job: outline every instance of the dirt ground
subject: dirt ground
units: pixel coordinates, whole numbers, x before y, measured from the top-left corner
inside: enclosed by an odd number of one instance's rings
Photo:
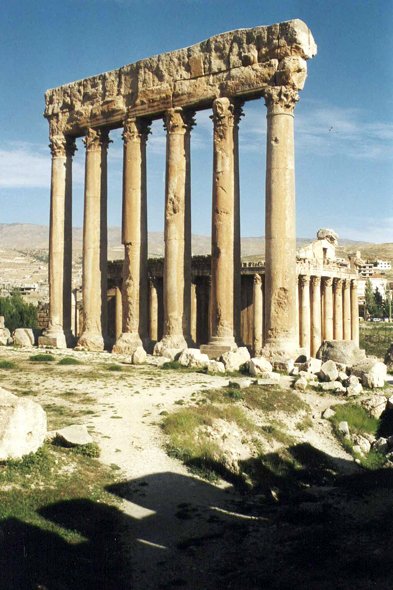
[[[102,450],[100,461],[119,469],[119,478],[109,491],[121,499],[121,519],[116,520],[113,534],[113,551],[119,551],[119,566],[129,573],[126,588],[137,590],[168,590],[175,588],[209,590],[223,588],[290,590],[301,588],[305,590],[391,590],[393,586],[393,474],[391,470],[368,472],[357,466],[332,435],[330,423],[320,417],[323,410],[337,402],[337,398],[310,393],[300,394],[311,407],[312,428],[304,432],[294,432],[299,458],[305,448],[313,451],[313,463],[308,466],[310,473],[316,472],[308,486],[296,494],[285,494],[286,482],[278,480],[275,489],[245,494],[226,480],[213,484],[190,474],[185,466],[165,453],[165,438],[160,426],[163,412],[172,411],[188,401],[193,392],[228,384],[228,378],[163,370],[157,367],[157,359],[148,356],[148,364],[130,367],[128,357],[103,353],[48,351],[58,357],[73,356],[83,361],[81,366],[38,366],[17,375],[9,371],[0,371],[1,386],[18,394],[29,390],[35,393],[34,400],[48,407],[49,429],[68,423],[85,423]],[[35,350],[5,348],[0,350],[0,360],[12,360],[22,365]],[[114,572],[103,573],[100,590],[116,588]],[[79,511],[73,522],[71,506],[69,526],[83,531],[83,516]],[[120,373],[104,370],[115,362],[127,369]],[[45,590],[77,590],[62,586]],[[99,518],[101,506],[93,508]],[[50,410],[60,405],[60,414]],[[94,537],[85,541],[94,545]]]

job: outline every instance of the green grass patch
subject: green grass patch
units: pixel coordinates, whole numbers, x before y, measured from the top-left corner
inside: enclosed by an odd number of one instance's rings
[[[5,361],[0,361],[0,369],[13,369],[17,366],[13,362],[4,360]]]
[[[281,411],[289,413],[294,413],[309,410],[309,406],[292,390],[282,389],[278,386],[263,386],[253,385],[248,388],[241,390],[230,386],[219,389],[208,390],[203,393],[212,403],[224,403],[230,400],[236,401],[241,399],[248,408],[260,410],[266,412],[277,412]]]
[[[72,357],[64,357],[56,364],[61,365],[79,365],[82,363],[76,359]]]
[[[94,442],[83,445],[78,445],[72,448],[74,454],[78,454],[83,455],[87,457],[97,458],[100,456],[101,452],[100,448],[98,444]]]
[[[55,360],[55,358],[53,355],[45,354],[35,354],[37,355],[30,356],[29,359],[30,361],[43,363],[56,361]]]
[[[119,365],[111,365],[107,367],[107,370],[115,372],[119,372],[123,371],[123,368]]]

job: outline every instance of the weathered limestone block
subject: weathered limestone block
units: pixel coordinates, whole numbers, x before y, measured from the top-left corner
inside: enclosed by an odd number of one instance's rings
[[[363,436],[358,434],[354,434],[352,439],[354,444],[355,445],[359,446],[361,450],[364,454],[367,454],[371,449],[371,443]]]
[[[328,419],[334,416],[336,413],[332,408],[328,408],[322,413],[322,417],[325,419]]]
[[[363,390],[363,386],[359,383],[356,385],[351,385],[347,387],[347,389],[346,393],[348,397],[353,397],[361,394]]]
[[[223,363],[219,361],[213,360],[209,360],[207,367],[208,372],[215,373],[225,373],[225,367]]]
[[[7,328],[3,327],[1,328],[0,326],[0,345],[5,346],[8,344],[12,343],[12,340],[10,332]]]
[[[266,359],[262,357],[256,357],[249,360],[248,367],[249,373],[254,376],[258,375],[265,372],[272,372],[272,364]]]
[[[331,382],[326,382],[321,385],[321,387],[323,391],[328,391],[340,393],[345,393],[346,391],[345,387],[338,381],[329,381]]]
[[[142,346],[139,346],[132,355],[132,364],[142,364],[146,362],[146,352]]]
[[[0,316],[0,329],[6,328],[5,327],[5,323],[4,316]]]
[[[35,453],[44,442],[47,430],[47,423],[46,414],[42,407],[37,403],[25,398],[21,399],[5,390],[0,387],[0,460],[14,459],[18,459],[31,452]]]
[[[187,367],[204,368],[208,366],[209,362],[209,357],[206,355],[201,353],[199,349],[194,349],[186,349],[182,351],[179,358],[179,362],[182,366]]]
[[[365,399],[361,401],[361,404],[370,416],[372,416],[378,419],[382,416],[387,406],[387,399],[383,396],[377,395],[373,395],[373,396]]]
[[[378,437],[380,438],[376,439],[372,446],[373,450],[374,450],[380,453],[385,454],[388,452],[389,448],[389,444],[387,439],[383,437]]]
[[[72,425],[56,431],[57,438],[65,445],[70,447],[89,444],[93,442],[93,438],[91,436],[88,431],[87,426],[83,425]]]
[[[327,361],[321,365],[321,369],[319,375],[321,380],[324,381],[336,381],[338,377],[338,371],[335,362],[331,360]]]
[[[272,371],[273,372],[265,372],[258,375],[258,378],[256,382],[257,385],[278,385],[280,382],[281,377],[280,374]]]
[[[229,381],[229,386],[233,386],[240,389],[246,389],[251,386],[253,382],[252,379],[246,379],[248,378],[240,379],[242,378],[238,379],[233,379]]]
[[[226,371],[230,372],[237,371],[241,368],[240,367],[250,360],[250,353],[246,347],[241,347],[234,351],[228,352],[222,355],[222,361],[225,367]]]
[[[301,371],[306,371],[313,374],[317,374],[321,371],[322,361],[318,359],[311,357],[304,363],[302,363],[301,367],[299,367]]]
[[[326,240],[332,244],[335,245],[339,244],[338,243],[338,235],[334,230],[330,229],[319,229],[317,233],[317,239],[320,240]]]
[[[362,382],[363,386],[370,388],[378,388],[384,386],[387,375],[387,368],[385,364],[375,359],[370,359],[370,358],[353,366],[350,373],[360,378]]]
[[[291,373],[294,368],[294,360],[292,359],[287,359],[289,360],[281,361],[277,361],[273,362],[273,369],[276,371],[285,372],[283,373],[291,374]]]
[[[325,340],[317,352],[317,358],[322,360],[324,362],[330,360],[347,365],[351,366],[360,362],[366,358],[365,350],[360,350],[356,343],[349,340]]]
[[[304,377],[300,377],[296,382],[294,386],[296,390],[303,391],[305,391],[307,388],[308,384],[308,380]]]
[[[338,428],[339,432],[344,435],[344,437],[349,439],[350,437],[350,433],[348,423],[345,421],[343,421],[339,423]]]
[[[34,337],[33,330],[29,328],[17,328],[13,333],[13,341],[16,346],[23,346],[30,347],[34,345]]]

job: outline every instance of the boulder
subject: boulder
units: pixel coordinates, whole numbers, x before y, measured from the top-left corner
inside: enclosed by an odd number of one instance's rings
[[[293,359],[287,359],[289,360],[275,361],[273,363],[273,367],[274,371],[279,371],[285,373],[290,374],[294,367],[294,363]]]
[[[56,431],[57,438],[65,445],[70,447],[82,445],[86,445],[93,442],[92,438],[88,432],[87,426],[83,425],[72,425]]]
[[[7,328],[3,327],[1,328],[0,326],[0,345],[5,346],[8,344],[10,344],[12,341],[11,335],[9,330]]]
[[[266,359],[262,357],[256,357],[249,360],[248,365],[248,369],[250,374],[254,376],[260,375],[262,373],[268,372],[272,372],[272,364]]]
[[[209,360],[207,367],[208,372],[215,373],[225,373],[225,367],[223,363],[215,360]]]
[[[294,367],[291,372],[290,375],[293,376],[298,376],[299,374],[299,368],[298,366],[294,366]]]
[[[308,381],[306,378],[302,377],[301,377],[295,382],[294,387],[295,389],[299,391],[304,391],[306,390],[308,385]]]
[[[246,347],[241,347],[236,350],[227,352],[222,355],[222,361],[225,367],[226,371],[230,372],[239,371],[240,367],[250,360],[250,353]]]
[[[241,379],[233,379],[229,381],[229,386],[231,386],[240,389],[246,389],[252,385],[253,381],[252,379],[244,378],[245,379],[239,378]]]
[[[354,444],[355,445],[359,446],[362,453],[367,454],[371,449],[371,444],[368,439],[361,435],[357,434],[355,434],[352,439]]]
[[[142,346],[141,346],[136,349],[132,355],[132,364],[142,364],[146,362],[146,356],[147,358],[146,352]]]
[[[262,380],[269,380],[275,383],[275,384],[279,384],[281,378],[281,374],[271,371],[269,372],[264,372],[258,375],[259,379],[257,380],[258,384],[262,384],[259,382]]]
[[[380,418],[385,410],[387,405],[387,401],[386,397],[382,396],[375,395],[365,399],[361,401],[361,404],[370,416],[372,416],[378,419]]]
[[[326,382],[321,385],[322,390],[324,391],[328,391],[341,393],[345,393],[346,391],[345,387],[338,381],[332,381],[330,382]]]
[[[15,345],[18,346],[22,346],[29,347],[34,346],[34,337],[33,330],[28,328],[17,328],[13,333],[12,337]]]
[[[317,352],[317,359],[320,359],[324,362],[330,360],[350,366],[360,362],[366,358],[365,351],[360,349],[353,341],[341,340],[324,340]]]
[[[362,385],[359,383],[356,385],[351,385],[348,387],[347,388],[346,393],[348,397],[352,397],[360,395],[362,393],[363,389]]]
[[[383,437],[381,437],[376,440],[375,441],[372,446],[373,450],[383,454],[387,453],[389,449],[389,444],[387,439]]]
[[[320,372],[322,363],[323,362],[319,359],[315,359],[317,358],[310,357],[306,362],[302,364],[301,369],[301,370],[306,371],[313,374],[317,374]]]
[[[308,381],[309,381],[315,378],[315,375],[307,371],[302,371],[304,370],[300,371],[299,372],[299,376],[302,377]]]
[[[42,407],[37,403],[25,398],[20,398],[1,388],[0,389],[0,460],[15,459],[19,459],[30,453],[35,453],[44,442],[47,430],[47,421],[46,414]]]
[[[338,380],[342,382],[346,381],[347,379],[347,375],[343,371],[339,371],[338,376]]]
[[[338,431],[346,438],[350,438],[350,435],[348,423],[345,421],[343,421],[339,423],[338,427]]]
[[[387,376],[387,368],[385,364],[375,359],[367,359],[353,366],[351,370],[351,375],[354,375],[360,378],[363,386],[370,388],[383,387]]]
[[[336,413],[332,408],[328,408],[322,413],[322,417],[325,419],[328,419],[334,416]]]
[[[0,316],[0,329],[6,328],[5,327],[5,323],[4,316]]]
[[[209,362],[209,358],[206,354],[202,354],[199,349],[187,348],[182,351],[178,359],[180,364],[185,367],[196,368],[204,368],[208,366]]]
[[[346,387],[354,387],[358,385],[359,383],[359,379],[358,377],[354,375],[349,375],[351,376],[347,377],[345,381],[343,381],[343,385]]]
[[[319,376],[322,381],[336,381],[338,377],[338,371],[335,362],[331,360],[328,360],[321,365],[321,369],[319,373]]]

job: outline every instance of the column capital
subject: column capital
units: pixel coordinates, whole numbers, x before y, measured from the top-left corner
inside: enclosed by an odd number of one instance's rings
[[[107,150],[109,143],[113,143],[109,138],[109,130],[104,128],[100,128],[96,129],[92,128],[88,128],[86,132],[85,138],[83,138],[83,142],[87,151],[101,151],[103,148]]]
[[[331,277],[323,277],[323,283],[325,287],[331,288],[333,284],[333,278]]]
[[[345,289],[349,289],[350,288],[351,280],[349,279],[343,279],[343,284]]]
[[[342,278],[334,278],[334,285],[335,289],[340,289],[344,286],[343,285],[344,282]]]
[[[321,283],[321,277],[319,276],[312,276],[311,279],[312,287],[315,288],[320,287]]]
[[[49,146],[51,151],[52,157],[65,157],[69,155],[73,156],[77,148],[76,149],[75,138],[63,135],[50,135],[50,142]]]
[[[123,130],[122,137],[124,144],[128,143],[130,141],[138,142],[143,141],[147,142],[148,136],[151,132],[150,126],[152,121],[150,119],[138,117],[128,116],[125,120]]]
[[[192,127],[196,125],[195,118],[195,111],[182,109],[181,107],[175,107],[167,110],[164,116],[164,127],[168,133],[172,134],[176,133],[183,134],[189,133],[191,131]]]
[[[270,87],[269,85],[264,92],[264,98],[268,111],[268,115],[283,114],[293,115],[294,109],[299,98],[298,92],[289,86],[276,86]]]
[[[299,282],[301,286],[301,287],[305,287],[309,285],[310,283],[310,276],[308,275],[300,275],[299,278]]]
[[[262,276],[260,274],[256,273],[255,275],[254,273],[254,284],[257,285],[261,285],[262,283]]]
[[[351,279],[351,288],[353,289],[357,289],[358,285],[358,280],[356,279]]]
[[[235,125],[235,112],[240,113],[237,118],[240,120],[241,112],[241,106],[236,108],[233,102],[229,99],[225,97],[214,99],[212,106],[213,113],[210,117],[213,121],[215,128],[226,127]]]

